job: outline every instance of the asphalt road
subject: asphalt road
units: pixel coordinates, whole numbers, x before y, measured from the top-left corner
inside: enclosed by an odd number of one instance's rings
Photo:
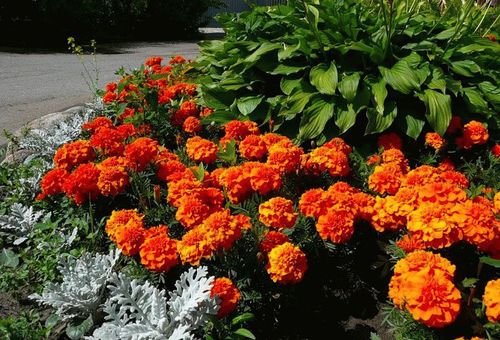
[[[15,131],[30,121],[49,113],[61,111],[69,107],[87,102],[93,97],[82,75],[83,67],[78,57],[69,53],[11,51],[5,52],[0,52],[0,133],[5,129],[9,131]],[[200,50],[195,42],[173,42],[171,43],[142,43],[124,44],[109,46],[98,46],[97,62],[100,88],[109,82],[118,79],[114,72],[122,66],[127,69],[139,67],[142,62],[149,56],[162,56],[166,58],[175,55],[182,55],[188,58],[195,58]],[[91,56],[85,56],[87,66],[91,67]],[[0,137],[0,145],[6,142],[3,133]],[[99,54],[99,48],[107,53]]]

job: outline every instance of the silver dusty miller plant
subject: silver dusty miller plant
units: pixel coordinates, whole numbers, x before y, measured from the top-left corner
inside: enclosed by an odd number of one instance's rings
[[[30,295],[30,298],[54,308],[56,312],[63,320],[92,315],[94,314],[101,304],[106,284],[110,278],[114,267],[120,255],[120,251],[116,250],[106,254],[97,254],[85,253],[78,259],[73,257],[63,258],[61,263],[58,268],[63,277],[62,283],[49,283],[44,289],[42,295],[34,294]]]
[[[107,314],[105,323],[99,328],[94,331],[93,336],[87,339],[128,339],[132,340],[147,339],[194,339],[192,332],[204,326],[208,321],[209,315],[215,315],[219,308],[217,299],[211,298],[210,293],[214,279],[213,277],[207,277],[208,273],[206,267],[191,268],[180,276],[175,285],[176,289],[169,293],[169,301],[165,297],[165,291],[157,289],[148,282],[140,284],[136,279],[132,280],[124,274],[113,274],[109,284],[110,298],[104,303],[104,310]]]
[[[15,245],[19,245],[27,240],[33,231],[35,225],[45,213],[44,211],[34,211],[32,207],[26,207],[19,203],[15,203],[9,208],[11,209],[10,214],[0,216],[0,235],[6,239],[9,242]]]

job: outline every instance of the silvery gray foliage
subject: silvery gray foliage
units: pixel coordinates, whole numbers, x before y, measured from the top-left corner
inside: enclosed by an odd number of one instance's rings
[[[19,203],[14,203],[10,208],[11,210],[9,215],[0,216],[0,234],[6,237],[6,239],[15,245],[19,245],[28,239],[33,230],[35,225],[45,213],[44,211],[34,211],[32,207],[26,207]]]
[[[86,317],[93,314],[102,303],[103,290],[111,275],[113,268],[117,261],[120,255],[120,250],[115,250],[107,254],[97,254],[85,253],[78,259],[71,257],[63,258],[58,268],[63,277],[62,283],[49,283],[44,289],[42,295],[34,294],[30,295],[30,298],[54,308],[59,316],[64,320],[76,317]]]
[[[108,287],[110,291],[110,298],[104,303],[104,310],[107,314],[105,323],[99,328],[94,331],[93,336],[87,339],[128,339],[132,340],[149,339],[164,339],[175,340],[194,339],[193,331],[202,327],[206,324],[210,315],[215,315],[219,308],[217,300],[210,297],[210,292],[214,278],[206,277],[208,273],[206,267],[200,267],[196,269],[191,268],[181,276],[175,285],[176,289],[169,294],[170,298],[166,302],[165,291],[157,289],[148,282],[140,284],[136,279],[132,280],[124,274],[114,274]]]
[[[34,158],[42,157],[47,159],[51,159],[58,148],[64,144],[70,142],[79,138],[81,133],[81,126],[85,123],[91,120],[97,115],[98,109],[98,104],[94,104],[93,106],[87,105],[85,109],[76,114],[71,116],[48,129],[32,129],[20,140],[19,145],[20,149],[30,150],[34,153],[25,160],[28,162]]]

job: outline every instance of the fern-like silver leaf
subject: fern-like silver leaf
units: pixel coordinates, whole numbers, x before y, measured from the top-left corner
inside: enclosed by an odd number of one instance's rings
[[[34,211],[32,207],[26,207],[19,203],[15,203],[10,207],[11,210],[9,215],[0,216],[0,234],[5,235],[7,240],[11,242],[15,245],[19,245],[28,239],[33,230],[34,226],[40,219],[44,215],[44,211]]]
[[[116,250],[106,254],[97,254],[85,253],[78,259],[73,257],[63,258],[58,268],[63,276],[62,283],[50,283],[45,287],[41,296],[37,294],[33,294],[29,297],[41,303],[48,305],[56,309],[56,313],[64,319],[70,319],[77,316],[79,317],[92,315],[102,303],[102,294],[106,284],[111,275],[114,266],[119,258],[120,252]]]

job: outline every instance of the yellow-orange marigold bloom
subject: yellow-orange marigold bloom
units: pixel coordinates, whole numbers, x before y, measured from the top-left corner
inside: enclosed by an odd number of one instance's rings
[[[58,149],[55,154],[53,159],[55,164],[57,168],[60,168],[65,170],[70,171],[77,166],[84,163],[91,162],[95,159],[95,152],[91,146],[89,141],[82,140],[78,140],[73,142],[65,144]]]
[[[426,184],[436,182],[440,172],[437,168],[427,165],[422,165],[408,172],[405,176],[403,180],[401,185],[404,187],[412,187]]]
[[[401,203],[393,196],[388,196],[383,198],[379,197],[375,197],[375,203],[373,207],[373,214],[371,218],[371,223],[375,230],[379,232],[399,230],[405,226],[408,214],[414,209],[411,206]]]
[[[262,134],[262,139],[268,148],[272,146],[281,142],[293,144],[291,140],[287,137],[279,134],[273,133],[267,133],[263,135]]]
[[[134,165],[137,171],[143,171],[147,166],[149,164],[156,159],[159,149],[159,145],[157,141],[147,137],[140,137],[131,143],[127,145],[124,152],[124,156]]]
[[[487,250],[495,238],[495,234],[500,232],[500,223],[495,217],[494,213],[489,205],[478,203],[469,200],[464,203],[457,205],[453,217],[457,224],[457,225],[461,227],[464,235],[464,240],[476,246],[481,250]]]
[[[326,213],[327,208],[323,203],[323,198],[326,192],[323,189],[317,188],[315,189],[311,189],[304,192],[301,196],[299,203],[299,210],[304,216],[318,218],[322,215]]]
[[[183,123],[183,130],[187,133],[194,134],[202,130],[202,126],[201,121],[197,118],[193,116],[190,116],[186,118],[186,119]]]
[[[164,272],[168,271],[179,263],[177,252],[177,241],[169,238],[166,232],[166,228],[162,228],[161,232],[153,231],[155,232],[149,232],[152,229],[156,229],[159,227],[148,229],[145,233],[146,236],[148,232],[152,235],[145,238],[143,243],[141,244],[139,252],[141,259],[141,263],[150,270],[157,272]]]
[[[280,189],[282,185],[282,180],[280,171],[276,168],[264,163],[250,162],[252,163],[244,163],[243,168],[247,172],[250,182],[251,188],[255,191],[264,196],[268,194],[273,191],[276,191]]]
[[[335,151],[344,153],[345,155],[349,155],[352,151],[352,149],[343,139],[339,137],[335,137],[323,145],[323,147],[331,149]]]
[[[354,232],[354,217],[352,210],[339,205],[337,205],[328,209],[327,213],[319,217],[316,226],[318,233],[323,240],[329,239],[335,243],[345,243],[351,238]]]
[[[444,182],[457,185],[462,188],[468,188],[469,184],[467,177],[463,174],[459,172],[452,170],[446,170],[439,174],[439,179]]]
[[[109,218],[106,223],[105,230],[111,240],[114,242],[116,241],[116,235],[118,231],[131,221],[135,224],[137,224],[144,227],[143,219],[145,215],[138,213],[136,209],[130,209],[128,210],[116,210],[112,212]]]
[[[463,132],[463,142],[462,146],[466,149],[470,148],[474,145],[479,145],[484,144],[488,141],[489,137],[488,131],[486,127],[480,122],[474,120],[464,125]]]
[[[102,195],[109,196],[115,196],[125,191],[125,189],[129,184],[129,176],[127,172],[124,167],[116,166],[112,167],[105,167],[101,169],[98,180],[97,185]]]
[[[500,191],[496,193],[493,199],[494,208],[495,210],[495,214],[499,214],[500,212]]]
[[[437,151],[439,151],[444,147],[446,143],[445,139],[438,134],[439,133],[431,132],[427,132],[425,136],[425,144],[431,147]]]
[[[483,303],[486,308],[486,315],[489,321],[495,323],[500,322],[500,279],[495,279],[497,280],[492,280],[487,283],[485,289],[483,297]]]
[[[298,215],[294,210],[293,206],[293,202],[287,199],[280,197],[275,197],[259,205],[259,220],[266,226],[280,230],[286,228],[291,228],[295,225]]]
[[[283,141],[270,147],[268,151],[269,153],[267,163],[268,164],[279,169],[283,173],[289,174],[295,172],[300,164],[301,158],[303,154],[302,148],[292,145],[284,146]]]
[[[243,139],[239,145],[239,150],[242,157],[246,159],[253,160],[260,160],[266,155],[267,151],[267,146],[263,139],[261,135],[249,135]]]
[[[392,148],[394,149],[388,149],[383,151],[381,155],[383,165],[392,165],[396,166],[400,168],[402,173],[406,173],[410,170],[409,169],[408,161],[401,150]]]
[[[425,246],[437,249],[451,246],[455,242],[461,240],[463,236],[462,229],[458,226],[452,217],[454,206],[452,205],[441,205],[429,203],[423,203],[416,210],[408,215],[407,229]]]
[[[224,277],[220,278],[216,278],[214,281],[210,294],[212,298],[216,296],[220,298],[219,304],[220,308],[217,313],[217,317],[220,318],[224,317],[229,314],[236,309],[239,300],[241,295],[239,290],[229,278]]]
[[[231,202],[236,204],[240,203],[249,197],[252,193],[252,189],[249,176],[242,166],[228,167],[219,177],[220,182],[225,187],[226,191],[228,197]]]
[[[422,204],[423,203],[444,204],[465,202],[467,197],[465,191],[455,184],[449,183],[434,182],[421,186],[418,190],[418,202]]]
[[[179,161],[179,157],[166,148],[162,146],[160,146],[157,154],[154,160],[155,164],[160,164],[164,162],[173,161]]]
[[[373,173],[369,176],[368,183],[370,189],[380,194],[384,194],[395,195],[399,188],[400,188],[403,175],[399,166],[392,164],[381,164],[383,165],[376,166]]]
[[[216,144],[208,140],[202,138],[198,136],[189,138],[186,142],[186,150],[188,157],[192,160],[196,162],[202,162],[206,164],[210,164],[216,161],[218,150],[219,150]]]
[[[158,166],[157,175],[158,179],[163,180],[161,181],[169,182],[173,180],[178,179],[178,174],[183,173],[188,168],[184,164],[179,161],[175,160],[169,160],[171,161],[161,162]]]
[[[402,141],[398,134],[397,134],[393,132],[389,132],[381,135],[378,137],[377,144],[379,148],[384,148],[382,149],[387,150],[393,148],[398,149],[402,149]]]
[[[298,247],[288,242],[286,242],[272,249],[268,255],[268,263],[266,267],[268,273],[272,281],[284,284],[292,284],[300,282],[303,278],[308,266],[307,263],[307,258],[303,251]]]
[[[115,240],[117,247],[121,250],[124,255],[129,256],[133,256],[139,253],[140,247],[144,240],[144,236],[145,230],[142,223],[136,223],[132,220],[123,226],[123,227],[116,229]]]
[[[201,200],[194,197],[189,196],[185,196],[180,199],[180,204],[175,216],[178,221],[186,228],[192,228],[200,224],[208,217],[210,213],[210,209],[208,205],[204,204]]]

